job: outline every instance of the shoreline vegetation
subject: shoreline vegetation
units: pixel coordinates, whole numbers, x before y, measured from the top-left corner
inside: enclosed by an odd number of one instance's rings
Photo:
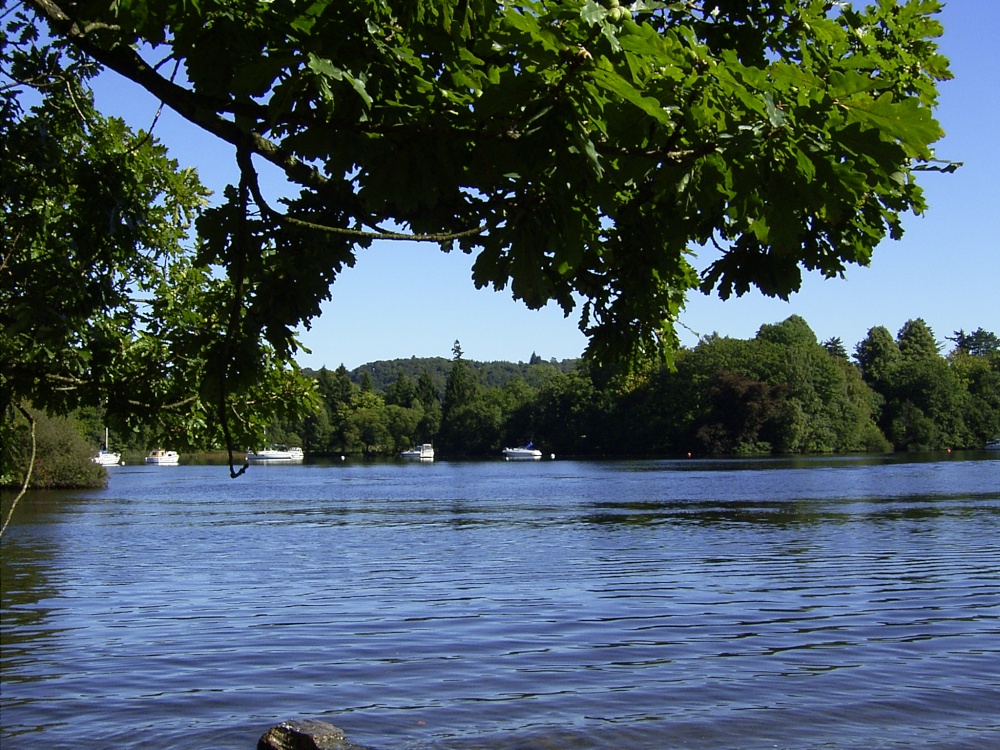
[[[850,357],[838,338],[820,344],[804,319],[794,315],[780,323],[763,325],[753,339],[743,340],[713,335],[678,353],[674,368],[657,367],[627,381],[581,360],[546,361],[534,354],[527,363],[466,361],[456,341],[452,359],[415,357],[370,363],[349,372],[343,367],[304,372],[314,381],[318,404],[311,416],[299,422],[276,422],[267,428],[273,444],[301,446],[312,457],[391,458],[415,444],[433,443],[441,459],[496,457],[504,446],[534,442],[546,454],[579,458],[800,455],[979,449],[1000,433],[1000,339],[983,329],[948,337],[955,347],[945,356],[931,329],[920,319],[908,321],[894,338],[884,327],[872,328]],[[103,441],[104,423],[99,409],[82,409],[62,418],[36,412],[38,457],[29,487],[35,489],[104,486],[108,472],[89,461]],[[185,462],[226,463],[228,455],[220,446],[191,444],[181,435],[158,434],[152,428],[123,437],[112,432],[112,449],[122,453],[126,463],[140,463],[150,447],[162,446],[183,451]],[[20,486],[30,452],[26,425],[8,416],[4,425],[2,486]]]

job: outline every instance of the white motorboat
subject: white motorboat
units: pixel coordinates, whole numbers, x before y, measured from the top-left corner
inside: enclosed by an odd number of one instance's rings
[[[984,449],[987,450],[996,450],[1000,451],[1000,437],[991,440],[985,444]]]
[[[121,454],[110,451],[109,446],[109,435],[107,427],[105,433],[105,447],[101,450],[91,459],[94,463],[105,466],[113,466],[121,463]]]
[[[542,453],[539,449],[534,449],[531,442],[527,445],[522,447],[512,448],[503,448],[503,454],[506,460],[524,461],[539,460],[542,458]]]
[[[179,454],[175,451],[169,450],[157,449],[149,452],[145,459],[145,464],[160,465],[178,465],[179,461]]]
[[[400,457],[407,460],[430,461],[434,460],[435,453],[432,444],[427,443],[416,446],[409,450],[400,452]]]
[[[273,447],[256,451],[248,451],[246,455],[246,460],[251,463],[302,463],[304,459],[304,450],[298,447],[286,448]]]

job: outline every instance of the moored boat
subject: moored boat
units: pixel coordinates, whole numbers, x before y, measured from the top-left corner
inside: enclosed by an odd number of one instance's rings
[[[985,450],[1000,450],[1000,436],[987,442],[984,447]]]
[[[304,451],[298,447],[287,448],[281,447],[270,447],[270,448],[254,451],[248,451],[246,455],[246,460],[251,463],[301,463],[304,459]]]
[[[399,454],[401,458],[408,460],[429,461],[433,461],[435,454],[432,444],[427,443],[415,446],[409,450],[403,451]]]
[[[502,452],[506,460],[524,461],[539,460],[543,457],[540,450],[534,449],[532,443],[528,443],[526,446],[511,448],[504,448]]]
[[[178,465],[179,461],[179,455],[176,451],[159,449],[154,449],[145,458],[145,464],[158,465]]]
[[[91,458],[92,462],[104,466],[113,466],[121,464],[121,455],[110,451],[106,449],[102,449],[96,455]]]
[[[121,464],[121,454],[110,451],[109,446],[109,432],[107,428],[105,430],[105,446],[91,459],[94,463],[105,466],[111,466]]]

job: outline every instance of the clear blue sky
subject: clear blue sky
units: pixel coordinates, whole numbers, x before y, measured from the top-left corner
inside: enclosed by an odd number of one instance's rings
[[[839,336],[850,352],[872,326],[883,325],[895,334],[907,319],[923,317],[941,343],[956,330],[984,328],[1000,335],[1000,183],[1000,87],[996,73],[1000,4],[997,0],[950,0],[941,16],[945,29],[940,48],[951,61],[955,79],[943,84],[938,117],[947,135],[936,147],[939,158],[964,162],[957,174],[922,177],[930,209],[923,217],[907,216],[903,240],[883,242],[868,268],[851,267],[842,281],[807,275],[801,291],[787,303],[754,293],[724,302],[714,297],[692,295],[682,319],[684,345],[696,344],[698,336],[712,333],[750,339],[762,324],[778,322],[795,313],[806,319],[821,341]],[[586,345],[575,314],[566,319],[555,305],[533,312],[504,292],[475,289],[471,281],[471,256],[441,253],[434,244],[383,242],[359,253],[355,268],[345,270],[333,286],[333,298],[301,340],[312,351],[297,358],[304,367],[356,367],[369,361],[416,356],[451,356],[453,341],[460,340],[465,359],[526,361],[534,352],[546,359],[579,357]],[[154,132],[182,164],[196,166],[207,186],[219,192],[235,172],[231,150],[204,136],[171,113],[163,113]],[[156,102],[108,73],[97,84],[98,105],[108,114],[122,115],[134,128],[148,128],[156,110]],[[712,260],[706,256],[697,261],[700,268]]]

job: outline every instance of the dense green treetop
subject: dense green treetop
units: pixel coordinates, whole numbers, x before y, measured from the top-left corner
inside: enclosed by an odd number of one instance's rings
[[[870,329],[864,339],[858,343],[855,349],[855,358],[866,382],[873,383],[884,379],[891,368],[897,364],[901,357],[898,344],[888,329],[883,326],[877,326]]]
[[[922,318],[917,318],[906,321],[898,333],[897,340],[901,356],[906,360],[923,359],[930,359],[939,357],[940,346],[937,342],[932,331]]]
[[[763,324],[756,335],[758,340],[771,342],[788,346],[812,346],[818,343],[816,335],[808,324],[801,316],[793,315],[782,322],[775,324]]]
[[[833,356],[847,360],[848,358],[848,354],[841,338],[839,337],[832,337],[822,343],[823,347]]]
[[[163,353],[153,384],[184,367],[200,409],[190,419],[229,421],[250,435],[263,391],[274,390],[297,347],[293,332],[316,316],[338,273],[375,240],[417,238],[475,255],[474,282],[505,289],[533,308],[554,300],[568,313],[577,310],[594,358],[631,361],[671,352],[678,346],[674,326],[688,292],[700,287],[727,297],[755,287],[784,298],[799,287],[802,268],[835,277],[850,263],[867,264],[881,239],[901,236],[901,215],[926,208],[915,172],[935,165],[937,83],[950,75],[934,41],[940,34],[937,0],[884,1],[863,9],[823,0],[597,3],[592,0],[502,2],[498,0],[119,1],[28,0],[4,9],[5,127],[22,128],[28,118],[16,100],[28,88],[71,109],[86,78],[78,75],[69,99],[57,79],[73,65],[94,64],[115,70],[235,150],[240,181],[197,217],[197,251],[186,265],[184,286],[203,298],[182,336],[182,312],[166,297],[148,313],[147,326],[177,329],[177,350]],[[142,169],[171,171],[149,136],[104,138],[92,123],[78,135],[98,160],[114,153],[141,160],[120,179],[123,191],[140,182]],[[87,209],[60,195],[36,205],[55,205],[99,236],[104,227],[144,222],[151,206],[166,208],[172,198],[161,196]],[[55,254],[42,258],[31,298],[52,299],[81,268],[99,286],[111,278],[135,284],[126,257],[63,270]],[[20,263],[48,242],[51,227],[30,218],[45,212],[26,203],[10,207],[3,239]],[[269,203],[259,187],[258,171],[268,161],[287,177],[286,199]],[[722,256],[700,277],[689,258],[693,248],[715,244]],[[102,398],[115,386],[95,361],[70,377],[104,383]],[[26,139],[22,159],[29,165],[46,144]],[[4,341],[18,367],[24,358],[17,342]],[[192,209],[197,190],[189,183],[181,208]],[[143,243],[131,242],[125,250],[141,256]],[[74,349],[88,345],[57,332]],[[96,114],[82,110],[80,120],[97,123]],[[53,388],[51,377],[32,392]],[[36,32],[55,40],[48,49]]]
[[[975,356],[991,356],[1000,354],[1000,337],[980,327],[970,333],[960,330],[948,339],[955,342],[956,350]]]

